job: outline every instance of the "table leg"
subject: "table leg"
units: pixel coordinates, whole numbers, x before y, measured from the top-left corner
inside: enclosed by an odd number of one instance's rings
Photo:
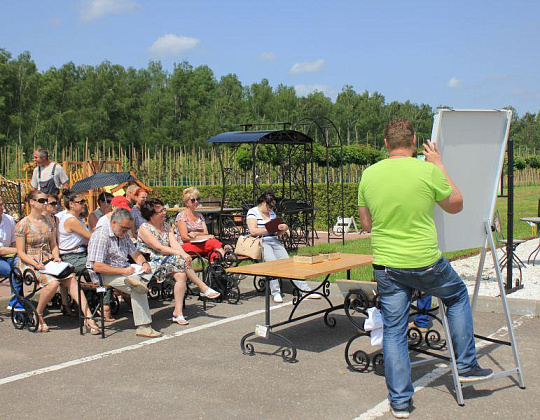
[[[281,356],[285,362],[292,363],[297,362],[296,355],[297,357],[297,349],[291,341],[282,336],[271,331],[270,316],[270,294],[269,279],[267,279],[265,289],[265,325],[268,329],[266,340],[273,337],[285,343],[285,347],[281,352]],[[246,340],[256,335],[253,331],[242,337],[240,345],[243,354],[250,355],[254,355],[255,351],[254,346],[251,342],[246,343]]]

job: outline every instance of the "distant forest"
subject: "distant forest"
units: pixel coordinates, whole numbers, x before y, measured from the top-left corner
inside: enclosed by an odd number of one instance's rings
[[[344,144],[364,144],[381,148],[384,126],[390,118],[401,117],[411,119],[420,139],[430,137],[434,109],[430,105],[407,102],[386,102],[384,96],[377,92],[357,92],[349,85],[344,86],[334,102],[321,92],[314,92],[305,97],[298,97],[294,87],[282,85],[272,87],[266,79],[248,86],[243,85],[235,74],[228,74],[218,80],[211,69],[205,65],[194,67],[186,61],[176,64],[172,71],[165,70],[159,61],[151,61],[145,69],[128,68],[106,61],[96,66],[68,64],[40,72],[27,51],[14,58],[7,50],[0,48],[0,145],[18,145],[29,151],[36,146],[63,148],[98,144],[119,146],[205,146],[205,140],[219,132],[242,129],[237,124],[247,123],[296,122],[302,118],[324,116],[332,120],[338,128]],[[520,117],[515,112],[512,133],[517,146],[533,149],[540,148],[540,115],[527,113]],[[452,104],[441,104],[448,108]]]

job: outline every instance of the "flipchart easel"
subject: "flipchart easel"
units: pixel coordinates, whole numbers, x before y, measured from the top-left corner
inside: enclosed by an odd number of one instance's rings
[[[505,345],[511,347],[515,363],[514,367],[496,373],[489,380],[510,376],[516,374],[520,388],[524,390],[525,386],[502,276],[498,261],[492,229],[492,221],[512,116],[512,111],[506,110],[439,110],[435,117],[432,138],[439,148],[446,169],[464,196],[464,210],[457,215],[448,215],[438,208],[435,215],[439,244],[442,251],[451,251],[481,247],[482,249],[471,306],[473,313],[476,305],[481,284],[481,276],[487,253],[489,248],[493,259],[509,340],[505,341],[475,334],[475,338],[487,341],[496,345]],[[458,405],[464,405],[462,387],[485,382],[460,383],[445,306],[439,299],[441,316],[448,347],[448,357],[441,357],[448,361],[451,368]]]

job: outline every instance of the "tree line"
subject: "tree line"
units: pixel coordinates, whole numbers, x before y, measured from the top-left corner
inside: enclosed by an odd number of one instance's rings
[[[245,87],[234,73],[217,78],[207,65],[195,67],[185,61],[175,64],[172,71],[165,70],[159,61],[151,61],[146,68],[125,67],[106,61],[96,66],[67,63],[58,68],[54,67],[40,72],[28,51],[14,57],[7,50],[0,48],[0,146],[16,144],[28,151],[37,146],[59,149],[67,147],[84,147],[96,144],[126,147],[151,146],[190,146],[205,147],[205,140],[219,132],[243,129],[237,124],[246,123],[296,122],[305,117],[326,117],[334,122],[345,145],[368,145],[380,149],[383,145],[383,130],[387,121],[397,116],[411,120],[421,140],[430,137],[434,110],[430,105],[395,101],[387,103],[384,96],[377,92],[356,92],[352,86],[345,85],[334,102],[320,91],[300,98],[293,87],[281,84],[273,88],[266,79]],[[521,117],[515,114],[512,134],[517,145],[532,147],[540,146],[540,115],[527,113]]]

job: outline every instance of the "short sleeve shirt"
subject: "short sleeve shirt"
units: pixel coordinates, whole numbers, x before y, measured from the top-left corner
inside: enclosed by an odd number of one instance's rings
[[[445,200],[451,193],[452,189],[441,170],[434,165],[414,158],[385,159],[363,171],[358,193],[358,205],[368,207],[372,218],[371,240],[373,251],[374,263],[395,268],[417,268],[429,266],[438,260],[441,254],[437,244],[437,235],[434,219],[434,207],[437,201]]]
[[[101,262],[110,266],[123,268],[129,266],[128,256],[136,251],[136,249],[128,234],[120,238],[113,233],[110,223],[104,223],[101,227],[95,230],[90,239],[88,246],[87,268],[93,268],[93,262]]]
[[[195,211],[196,221],[190,220],[187,215],[183,210],[182,212],[178,213],[177,218],[176,216],[176,221],[181,221],[186,223],[188,232],[204,232],[204,226],[203,224],[205,220],[202,214]]]
[[[266,222],[267,224],[268,220],[265,220],[259,210],[258,207],[253,207],[248,211],[246,216],[246,220],[251,219],[256,219],[257,221],[257,227],[260,228],[264,228]],[[274,209],[269,211],[270,220],[274,219],[277,217],[275,211],[274,213]],[[262,235],[263,240],[268,237],[275,236],[275,234],[264,234],[266,235]]]
[[[41,169],[41,174],[39,174],[39,166],[34,169],[33,174],[31,181],[31,186],[38,190],[39,182],[43,182],[48,180],[52,177],[53,167],[54,169],[54,181],[57,188],[61,188],[63,184],[69,181],[69,178],[64,169],[61,165],[55,162],[51,162],[47,167]]]
[[[1,217],[0,224],[0,246],[7,247],[11,247],[15,242],[15,223],[13,217],[7,214],[3,213]]]

